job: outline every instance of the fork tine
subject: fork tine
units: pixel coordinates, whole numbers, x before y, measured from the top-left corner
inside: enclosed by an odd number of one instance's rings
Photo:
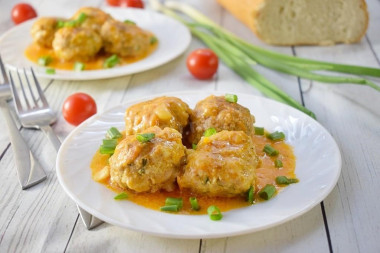
[[[15,85],[13,79],[11,72],[9,70],[10,84],[11,88],[14,101],[15,101],[17,107],[17,111],[20,112],[23,110],[20,101]]]
[[[42,90],[38,81],[33,70],[33,68],[31,68],[31,70],[35,84],[40,98],[44,106],[49,107],[49,105],[47,101],[43,91]]]
[[[6,72],[5,69],[1,56],[0,54],[0,66],[4,82],[7,83],[9,83],[8,77]]]
[[[28,77],[26,73],[25,67],[23,70],[24,72],[25,79],[26,79],[29,90],[30,93],[36,107],[38,107],[38,102],[35,97],[30,84]]]
[[[28,109],[30,109],[31,108],[27,97],[25,91],[24,86],[19,73],[19,72],[18,68],[16,71],[18,76],[19,81],[23,96]]]

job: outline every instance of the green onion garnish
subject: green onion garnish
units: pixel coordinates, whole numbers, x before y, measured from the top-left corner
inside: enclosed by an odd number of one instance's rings
[[[127,193],[123,192],[119,194],[114,197],[115,200],[118,200],[127,199],[128,197]]]
[[[273,148],[271,145],[267,144],[264,147],[263,151],[270,156],[275,156],[279,154],[279,151]]]
[[[279,184],[284,184],[286,185],[294,183],[298,183],[300,181],[296,178],[288,178],[285,176],[280,176],[276,177],[276,183]]]
[[[260,198],[265,199],[263,200],[268,200],[273,197],[273,196],[276,192],[276,190],[275,186],[271,185],[272,184],[267,184],[264,188],[260,190],[258,194],[259,194]]]
[[[74,65],[73,69],[76,71],[81,71],[85,69],[85,65],[83,63],[79,62],[75,62]]]
[[[63,28],[65,24],[65,22],[61,20],[58,20],[56,27],[59,29],[59,28]]]
[[[52,57],[50,56],[43,56],[38,59],[38,64],[42,66],[46,66],[50,64],[52,61]]]
[[[285,134],[283,132],[279,132],[278,131],[274,132],[270,134],[267,135],[267,138],[271,139],[269,140],[277,141],[285,139]]]
[[[177,198],[170,197],[166,198],[165,202],[165,206],[177,205],[179,210],[180,209],[183,207],[183,202],[182,198]]]
[[[138,134],[136,137],[137,140],[142,143],[146,143],[148,142],[155,137],[155,134],[153,133],[145,133],[141,134]]]
[[[176,205],[167,205],[160,207],[161,212],[162,211],[173,212],[177,212],[179,211],[179,207]]]
[[[255,135],[264,135],[264,128],[262,127],[254,127],[255,133]]]
[[[217,133],[216,129],[214,128],[208,128],[204,133],[203,135],[206,137],[209,137]]]
[[[113,127],[112,127],[107,131],[106,136],[109,139],[117,139],[121,137],[122,137],[122,135],[118,130],[117,128]]]
[[[274,161],[274,164],[276,168],[280,168],[283,167],[283,164],[281,160],[277,159]]]
[[[191,208],[196,211],[200,210],[200,207],[196,198],[195,197],[191,197],[190,196],[189,201],[191,205]]]
[[[55,74],[56,72],[54,68],[47,68],[46,70],[46,74]]]
[[[118,64],[119,63],[119,59],[117,55],[115,54],[106,59],[103,65],[104,68],[111,68]]]
[[[157,43],[158,39],[156,37],[152,36],[150,39],[150,44],[152,45],[156,43]]]
[[[84,22],[87,18],[87,15],[86,14],[82,12],[81,14],[80,12],[80,14],[76,20],[76,22],[80,24]]]
[[[254,200],[254,188],[255,187],[251,186],[248,191],[247,194],[247,201],[251,204],[253,204]]]
[[[127,24],[130,24],[135,25],[137,24],[133,21],[127,19],[127,20],[122,21]]]
[[[238,99],[237,95],[233,94],[225,94],[225,100],[232,103],[237,103]]]
[[[197,146],[197,144],[193,143],[192,144],[192,149],[195,150],[196,150]]]
[[[113,154],[117,144],[117,140],[115,139],[103,139],[103,143],[100,147],[99,152],[102,154]]]
[[[64,22],[63,26],[66,27],[75,27],[77,24],[76,20],[72,20]]]
[[[211,220],[215,221],[220,220],[221,220],[223,216],[220,210],[217,206],[213,205],[211,206],[209,206],[207,210],[209,216]]]

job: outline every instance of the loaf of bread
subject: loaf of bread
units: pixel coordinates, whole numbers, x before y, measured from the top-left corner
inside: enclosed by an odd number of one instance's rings
[[[330,45],[338,43],[351,43],[358,42],[365,34],[368,24],[368,15],[367,6],[365,0],[217,0],[220,4],[255,32],[257,36],[267,43],[277,45]]]

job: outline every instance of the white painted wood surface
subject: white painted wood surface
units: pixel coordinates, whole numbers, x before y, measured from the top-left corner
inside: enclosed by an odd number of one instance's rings
[[[299,101],[303,98],[306,105],[317,114],[319,122],[331,132],[341,149],[343,160],[342,174],[336,187],[323,203],[297,219],[274,228],[259,232],[236,237],[207,240],[179,240],[154,237],[104,224],[92,231],[87,231],[81,223],[74,204],[58,184],[54,169],[56,152],[40,131],[21,129],[22,133],[48,174],[48,179],[39,185],[23,192],[18,184],[14,161],[4,120],[0,115],[0,197],[0,252],[191,252],[355,252],[380,252],[380,203],[377,196],[380,191],[380,107],[380,94],[368,88],[349,85],[334,86],[313,82],[311,88],[304,92],[309,87],[311,82],[288,76],[260,68],[263,74]],[[165,65],[144,73],[112,79],[93,81],[61,81],[41,80],[50,104],[58,114],[58,120],[53,128],[62,140],[74,128],[64,121],[60,112],[63,101],[70,94],[80,91],[90,94],[96,101],[100,113],[114,106],[140,96],[182,90],[218,90],[260,94],[222,64],[216,77],[209,81],[197,81],[188,74],[185,63],[186,55],[192,50],[203,45],[195,39],[185,54]],[[280,52],[311,58],[376,67],[380,67],[380,0],[367,0],[370,14],[370,26],[366,36],[359,44],[328,47],[273,47],[263,44],[243,25],[217,5],[215,1],[193,0],[187,2],[198,8],[218,23],[253,43]],[[73,13],[78,7],[87,5],[105,6],[105,0],[76,1],[64,0],[29,0],[41,15],[61,15]],[[9,12],[16,1],[0,0],[0,35],[13,26]]]

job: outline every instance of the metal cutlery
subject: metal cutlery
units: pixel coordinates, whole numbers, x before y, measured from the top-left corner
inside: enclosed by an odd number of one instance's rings
[[[12,118],[8,105],[7,100],[11,98],[11,90],[8,78],[5,69],[5,68],[0,55],[0,63],[1,73],[3,77],[3,84],[0,84],[0,108],[3,113],[5,119],[7,123],[11,142],[11,146],[13,150],[19,181],[23,190],[33,186],[41,182],[46,179],[46,175],[40,164],[38,162],[33,155],[27,144],[21,135],[17,127]]]
[[[41,129],[45,133],[58,153],[61,143],[49,124],[55,123],[56,119],[54,112],[50,107],[43,92],[32,68],[31,69],[33,80],[31,83],[24,69],[25,82],[22,81],[19,71],[16,71],[21,89],[23,100],[23,106],[12,76],[11,72],[9,72],[13,98],[16,105],[17,112],[21,123],[24,127],[29,128]],[[104,222],[90,214],[77,205],[78,210],[87,229],[92,229]],[[31,84],[33,81],[35,89],[38,95],[36,97]],[[27,95],[26,90],[28,87],[28,91],[29,96]]]

